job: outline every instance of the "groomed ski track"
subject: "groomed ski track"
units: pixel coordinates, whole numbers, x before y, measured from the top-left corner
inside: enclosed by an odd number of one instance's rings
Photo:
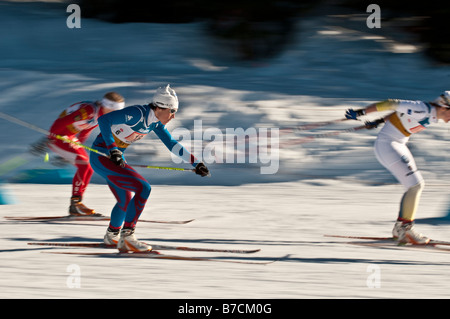
[[[422,298],[447,298],[450,283],[446,280],[450,263],[450,253],[429,250],[385,249],[348,244],[348,239],[326,238],[324,234],[335,233],[345,235],[372,235],[389,236],[401,190],[398,185],[370,186],[356,182],[332,180],[316,180],[308,182],[250,185],[231,187],[212,186],[208,187],[154,186],[151,200],[142,217],[148,219],[196,219],[191,223],[183,225],[139,224],[136,233],[139,239],[166,245],[186,245],[197,247],[248,249],[258,248],[262,251],[250,255],[192,252],[176,252],[182,256],[262,261],[290,254],[288,258],[267,265],[253,264],[212,263],[197,261],[151,259],[109,258],[43,253],[41,252],[98,252],[102,249],[29,246],[28,241],[98,241],[104,235],[107,221],[67,223],[28,223],[0,220],[1,254],[0,298],[116,298],[127,289],[127,298],[397,298],[417,298],[416,289],[420,289]],[[65,202],[60,200],[70,189],[70,185],[9,184],[6,188],[16,201],[14,205],[0,206],[2,215],[42,215],[45,211],[61,213],[67,209]],[[424,192],[423,202],[434,203],[432,208],[422,213],[417,225],[422,233],[444,240],[449,240],[447,220],[439,218],[446,203],[446,192],[438,185],[428,185],[428,192]],[[109,210],[114,201],[103,185],[89,185],[86,203],[103,213]],[[80,288],[68,288],[73,269],[80,270]],[[367,284],[376,269],[380,275],[380,288],[370,288]],[[190,200],[198,192],[202,193],[203,202]],[[167,204],[175,192],[179,201]],[[356,200],[351,194],[359,194]],[[381,209],[381,204],[390,209]]]

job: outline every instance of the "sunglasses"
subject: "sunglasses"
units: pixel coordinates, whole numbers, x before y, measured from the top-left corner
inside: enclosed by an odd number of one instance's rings
[[[177,111],[177,109],[173,108],[168,108],[158,107],[163,110],[169,109],[167,110],[169,110],[171,114],[175,114]]]

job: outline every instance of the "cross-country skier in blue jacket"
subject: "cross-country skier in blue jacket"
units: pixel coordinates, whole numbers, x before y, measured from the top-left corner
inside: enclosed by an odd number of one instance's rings
[[[175,117],[179,104],[176,92],[167,85],[158,89],[150,104],[130,106],[123,109],[106,114],[98,119],[100,132],[93,144],[93,148],[105,154],[110,154],[109,158],[91,152],[90,159],[91,165],[95,172],[105,178],[117,201],[111,213],[111,220],[103,241],[108,245],[117,245],[119,251],[143,252],[152,250],[150,246],[136,239],[134,232],[138,219],[144,208],[151,191],[151,185],[123,159],[123,153],[129,145],[139,140],[152,131],[156,134],[169,150],[191,164],[195,168],[195,172],[203,177],[209,175],[209,170],[203,163],[199,161],[174,139],[164,126]]]

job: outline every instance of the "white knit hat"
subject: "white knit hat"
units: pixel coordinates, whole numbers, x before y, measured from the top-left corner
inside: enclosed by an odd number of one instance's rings
[[[167,84],[167,85],[163,87],[159,87],[156,91],[155,95],[153,97],[152,103],[156,106],[163,108],[178,109],[179,104],[176,92],[172,89],[170,88],[170,84]]]

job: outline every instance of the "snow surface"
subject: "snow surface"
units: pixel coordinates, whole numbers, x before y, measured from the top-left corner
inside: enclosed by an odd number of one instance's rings
[[[201,178],[190,173],[139,169],[152,185],[152,194],[141,218],[159,220],[196,220],[187,225],[138,224],[137,237],[148,242],[199,247],[261,248],[261,252],[253,255],[228,255],[233,260],[263,261],[289,254],[287,258],[268,265],[219,263],[149,259],[112,259],[48,254],[57,251],[93,251],[88,249],[60,249],[26,245],[31,241],[101,241],[108,222],[58,223],[40,223],[1,221],[0,298],[342,298],[446,298],[450,287],[448,279],[449,254],[444,252],[396,248],[382,249],[348,244],[348,240],[326,238],[323,234],[390,236],[403,190],[374,158],[372,147],[377,129],[318,139],[311,143],[279,148],[279,169],[276,174],[261,174],[262,163],[208,163],[212,178]],[[133,23],[117,25],[83,18],[81,29],[67,29],[65,5],[57,4],[0,2],[0,92],[0,111],[47,129],[63,108],[78,100],[97,99],[107,91],[115,90],[124,95],[128,105],[147,103],[157,86],[170,82],[180,97],[180,111],[169,126],[170,130],[195,128],[194,120],[202,120],[203,129],[216,128],[223,132],[228,128],[277,128],[342,118],[346,108],[363,106],[371,102],[387,98],[421,99],[430,100],[448,88],[450,68],[434,64],[423,55],[422,48],[398,41],[406,36],[394,30],[396,37],[383,36],[391,32],[383,29],[377,34],[365,26],[365,14],[323,8],[298,21],[295,39],[283,54],[269,61],[237,62],[229,57],[233,52],[207,35],[204,23],[166,25]],[[2,185],[1,194],[8,204],[0,206],[0,216],[41,216],[65,214],[69,202],[72,168],[60,169],[27,154],[28,146],[40,138],[41,134],[0,119],[4,134],[0,136]],[[411,138],[410,147],[427,182],[419,210],[417,228],[428,236],[450,241],[448,211],[448,126],[439,124]],[[129,162],[152,165],[175,166],[169,153],[152,135],[126,150]],[[95,176],[85,195],[85,204],[107,215],[114,203],[112,195],[99,176]],[[71,264],[81,271],[81,287],[70,289]],[[380,272],[380,287],[372,288],[367,285],[374,267]],[[176,254],[224,258],[226,254],[182,252]],[[305,137],[280,132],[280,145],[292,138]],[[344,129],[361,124],[344,122],[326,129]],[[318,129],[314,133],[328,132]]]

